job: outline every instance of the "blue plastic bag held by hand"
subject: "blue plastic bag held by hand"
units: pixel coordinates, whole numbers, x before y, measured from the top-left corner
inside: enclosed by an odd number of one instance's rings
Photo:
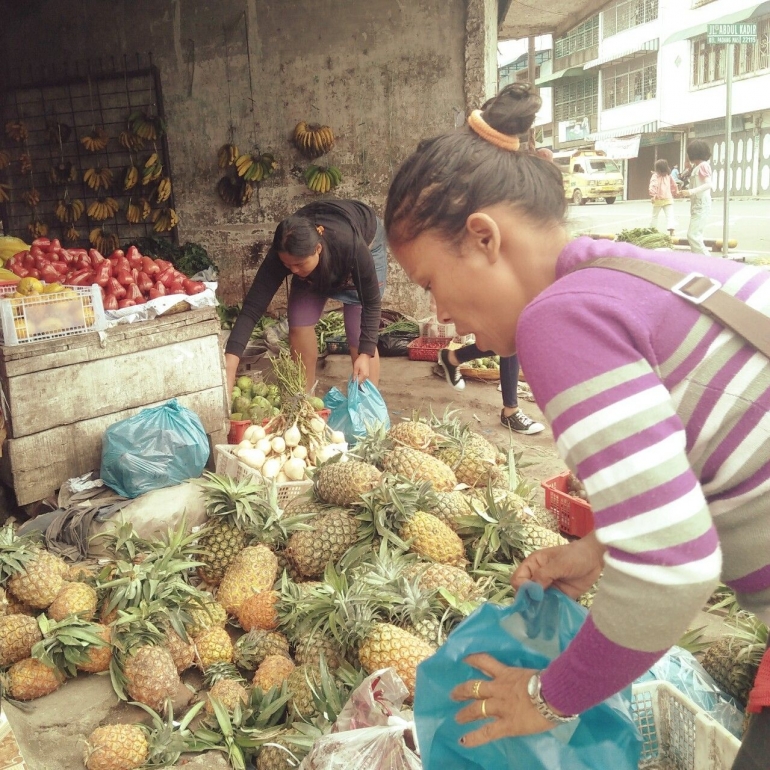
[[[352,378],[348,383],[348,392],[346,397],[337,387],[331,389],[324,398],[324,406],[332,411],[327,422],[330,428],[344,433],[347,443],[352,446],[370,430],[382,426],[387,430],[390,426],[389,414],[383,398],[376,386],[368,380],[359,385]]]
[[[418,667],[414,712],[424,770],[637,770],[641,746],[639,735],[630,711],[631,688],[584,713],[576,720],[540,734],[499,740],[474,748],[465,748],[458,742],[463,735],[481,727],[483,720],[462,726],[454,720],[458,711],[471,702],[453,702],[449,696],[453,688],[464,681],[485,679],[485,675],[463,661],[471,653],[487,653],[508,666],[542,669],[565,649],[582,624],[587,611],[555,588],[545,591],[536,583],[527,583],[517,594],[514,604],[506,607],[484,604],[451,633],[447,641],[437,652]]]
[[[209,440],[201,421],[195,413],[179,404],[175,398],[160,406],[146,409],[133,416],[114,424],[107,429],[103,437],[101,477],[108,486],[125,497],[133,498],[156,489],[177,485],[188,479],[200,477],[210,454]]]

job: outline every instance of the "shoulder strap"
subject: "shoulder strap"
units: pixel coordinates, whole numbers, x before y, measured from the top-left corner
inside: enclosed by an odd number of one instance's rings
[[[685,274],[668,267],[644,260],[627,257],[601,257],[581,263],[575,270],[595,267],[620,271],[636,276],[672,292],[692,304],[726,328],[733,331],[765,356],[770,358],[770,318],[741,300],[722,290],[720,282],[696,272]]]

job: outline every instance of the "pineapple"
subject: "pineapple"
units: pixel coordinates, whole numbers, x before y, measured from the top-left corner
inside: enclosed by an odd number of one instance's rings
[[[65,583],[62,575],[61,560],[44,550],[37,550],[21,570],[12,575],[8,581],[7,588],[17,599],[37,609],[44,609],[50,606]]]
[[[474,511],[467,496],[460,491],[436,492],[437,504],[428,511],[434,515],[455,531],[459,529],[462,521],[464,517],[477,515]]]
[[[76,582],[66,582],[46,612],[51,619],[58,621],[62,620],[69,615],[76,615],[86,620],[90,620],[94,617],[97,607],[97,594],[95,589],[86,583]]]
[[[418,420],[400,422],[389,430],[387,435],[390,440],[397,445],[402,445],[425,452],[430,452],[438,440],[439,437],[430,426]]]
[[[145,731],[141,726],[134,724],[116,724],[102,726],[95,729],[88,738],[84,756],[84,760],[87,770],[136,770],[145,764],[149,755],[149,747]]]
[[[315,701],[314,693],[320,689],[320,673],[315,667],[307,665],[301,665],[294,668],[287,677],[287,688],[290,694],[288,708],[290,712],[304,719],[308,719],[318,715],[318,711]]]
[[[429,591],[443,589],[457,598],[461,603],[478,597],[479,589],[472,577],[462,568],[447,564],[434,563],[432,564],[419,564],[407,570],[407,578],[416,578],[420,586]],[[443,604],[447,601],[442,599]]]
[[[456,533],[439,519],[431,514],[417,510],[404,523],[399,531],[399,538],[410,543],[410,549],[424,557],[440,563],[459,565],[466,562],[464,549],[462,541]]]
[[[112,633],[112,629],[108,626],[100,624],[93,624],[95,633],[105,644],[102,646],[92,646],[86,649],[86,660],[76,666],[80,670],[89,673],[98,673],[108,671],[110,667],[113,652],[111,643]]]
[[[336,507],[323,513],[309,523],[312,529],[293,533],[287,543],[286,553],[296,568],[303,576],[312,578],[321,576],[327,563],[331,561],[336,563],[358,540],[358,521],[345,510]]]
[[[24,701],[36,699],[52,693],[58,689],[64,681],[64,675],[57,669],[50,666],[35,658],[25,658],[13,664],[4,675],[4,686],[9,696],[14,699]]]
[[[259,629],[255,629],[242,636],[236,643],[234,653],[234,658],[237,665],[246,670],[253,671],[270,655],[282,655],[289,658],[289,641],[284,634],[274,631],[267,631]]]
[[[275,582],[278,571],[278,564],[276,556],[269,548],[261,544],[243,549],[232,561],[225,572],[222,578],[217,596],[217,600],[229,614],[236,615],[240,606],[257,590],[270,590]]]
[[[258,591],[248,598],[238,609],[237,616],[241,627],[248,632],[255,628],[267,630],[274,630],[278,625],[278,618],[276,607],[280,597],[276,591]]]
[[[279,737],[261,746],[257,755],[255,764],[256,770],[296,770],[299,766],[302,758],[307,752],[298,749],[296,745]]]
[[[280,688],[289,677],[295,668],[295,664],[291,659],[281,655],[268,655],[258,667],[253,677],[252,684],[265,692],[267,692],[274,687]]]
[[[342,665],[344,657],[343,650],[333,637],[319,632],[314,633],[310,632],[296,637],[295,652],[295,657],[298,663],[319,666],[322,656],[330,670],[334,671]]]
[[[204,601],[202,605],[193,607],[188,611],[190,619],[186,626],[187,631],[189,636],[194,637],[199,635],[205,630],[212,627],[219,627],[224,628],[227,621],[227,613],[223,606],[210,597],[210,601]]]
[[[214,715],[212,700],[218,700],[223,707],[231,714],[239,703],[244,705],[248,702],[249,696],[248,692],[244,686],[244,681],[234,666],[229,663],[215,663],[208,669],[204,678],[204,686],[210,688],[205,708],[207,714]]]
[[[11,614],[0,617],[0,669],[30,656],[33,646],[42,639],[42,634],[37,622],[34,618],[17,614]]]
[[[63,575],[64,579],[69,582],[86,582],[95,579],[97,576],[97,569],[88,564],[84,563],[76,563],[68,566],[66,571]]]
[[[435,452],[435,456],[448,465],[455,472],[458,482],[474,487],[486,486],[490,479],[490,475],[496,467],[497,451],[490,443],[477,434],[469,432],[462,437],[454,440],[450,439]]]
[[[227,568],[236,556],[247,544],[250,529],[254,527],[255,519],[254,511],[261,498],[260,486],[251,478],[239,482],[224,476],[206,473],[204,481],[200,482],[204,490],[205,502],[208,523],[199,540],[199,545],[203,553],[200,558],[206,565],[198,568],[198,575],[206,582],[213,585],[219,584]]]
[[[378,469],[366,462],[350,461],[335,461],[327,463],[320,467],[316,474],[316,488],[318,496],[324,501],[330,504],[347,507],[357,503],[363,494],[375,488],[380,482],[381,474]]]
[[[386,471],[405,476],[414,481],[429,481],[436,491],[451,491],[457,486],[457,479],[455,474],[447,464],[427,453],[404,446],[399,446],[383,458],[383,466]]]
[[[143,645],[131,651],[122,666],[122,673],[126,681],[126,692],[131,699],[149,706],[155,711],[159,711],[164,707],[167,698],[174,698],[181,681],[172,656],[167,648],[157,645]]]
[[[188,641],[185,641],[174,629],[169,626],[166,630],[164,646],[168,649],[172,656],[178,673],[180,674],[191,667],[195,660],[195,646]]]
[[[198,666],[205,672],[213,665],[219,663],[229,663],[233,662],[234,648],[229,635],[224,628],[215,627],[206,630],[200,635],[194,639],[195,655]]]
[[[0,618],[7,614],[7,611],[9,604],[5,589],[0,585]]]
[[[396,611],[401,622],[401,627],[426,641],[435,649],[442,644],[445,638],[441,618],[443,608],[437,597],[437,592],[423,587],[419,582],[411,582],[406,579],[401,579],[396,587],[399,598]]]

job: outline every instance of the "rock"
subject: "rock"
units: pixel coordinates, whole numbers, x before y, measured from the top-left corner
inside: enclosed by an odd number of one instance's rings
[[[185,770],[193,770],[197,769],[204,770],[232,770],[232,766],[227,761],[223,753],[216,751],[212,751],[199,754],[186,754],[181,756],[179,762],[173,767],[178,768],[185,768]]]

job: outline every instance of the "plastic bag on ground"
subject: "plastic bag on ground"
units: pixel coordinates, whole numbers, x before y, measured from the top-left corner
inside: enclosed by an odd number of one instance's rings
[[[406,686],[392,669],[382,669],[367,677],[352,694],[340,713],[331,733],[318,739],[300,766],[300,770],[421,770],[422,765],[414,747],[411,712],[401,710],[408,693]]]
[[[542,669],[565,649],[582,624],[587,611],[555,588],[544,591],[539,585],[530,582],[518,591],[515,602],[508,607],[484,604],[453,631],[444,645],[418,667],[415,703],[415,719],[424,770],[552,770],[559,768],[574,770],[637,770],[641,747],[640,737],[631,713],[631,693],[629,688],[583,714],[578,719],[541,734],[498,740],[476,748],[464,748],[459,743],[460,737],[483,724],[459,725],[455,720],[456,713],[467,704],[452,701],[449,694],[456,685],[469,680],[483,678],[481,673],[463,661],[469,654],[485,652],[508,666]]]
[[[387,407],[378,389],[368,380],[359,385],[352,378],[348,383],[347,396],[335,387],[330,390],[324,398],[324,406],[332,411],[327,421],[330,428],[344,433],[347,443],[352,446],[369,431],[379,427],[390,428],[390,420]]]
[[[110,488],[127,498],[134,498],[152,490],[176,485],[188,479],[200,477],[210,454],[208,437],[200,420],[196,414],[173,399],[160,406],[146,409],[133,416],[110,426],[104,434],[102,450],[101,477]]]

